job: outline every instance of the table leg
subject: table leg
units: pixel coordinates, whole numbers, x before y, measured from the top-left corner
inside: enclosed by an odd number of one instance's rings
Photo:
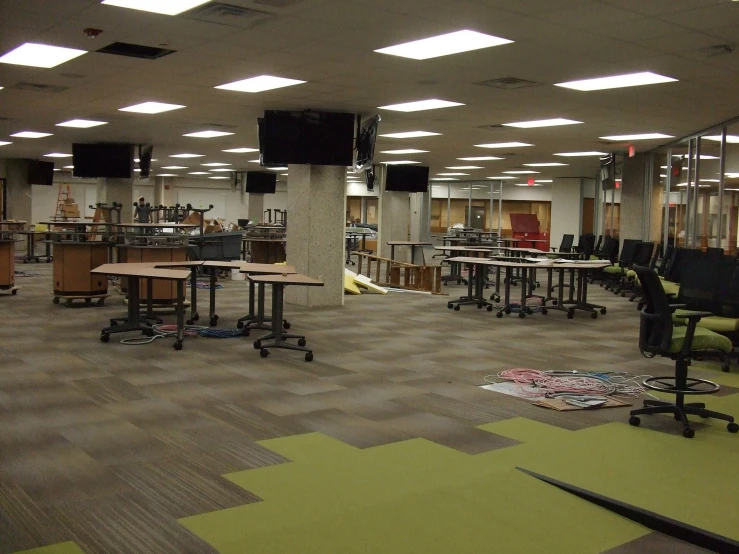
[[[528,269],[525,267],[520,268],[521,288],[521,301],[519,315],[520,318],[524,318],[527,312],[526,302],[527,296],[527,291],[529,284],[527,281],[529,277]]]
[[[218,322],[218,317],[215,313],[216,299],[217,269],[214,265],[213,267],[209,267],[209,289],[210,299],[209,312],[210,320],[209,322],[211,326],[216,326]]]
[[[185,281],[180,279],[176,281],[177,296],[176,305],[177,327],[177,338],[173,348],[181,351],[184,339],[184,313]]]
[[[197,307],[197,271],[193,267],[190,276],[191,300],[191,309],[190,318],[187,323],[192,326],[199,318]]]
[[[313,360],[313,354],[311,349],[305,347],[306,341],[305,336],[288,334],[283,331],[282,327],[284,303],[284,289],[285,285],[280,283],[274,283],[272,287],[272,331],[270,335],[266,335],[255,341],[254,345],[255,349],[259,349],[261,357],[266,358],[269,354],[269,350],[273,348],[285,349],[306,352],[305,360],[309,362]],[[285,339],[298,339],[297,345],[287,343]],[[263,340],[273,339],[274,342],[267,344],[263,344]],[[259,284],[263,287],[263,282]]]

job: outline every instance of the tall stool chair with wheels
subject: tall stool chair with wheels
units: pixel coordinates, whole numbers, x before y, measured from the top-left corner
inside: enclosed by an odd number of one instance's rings
[[[728,421],[727,430],[732,433],[739,433],[739,427],[732,416],[705,409],[705,403],[685,403],[685,396],[713,394],[721,390],[718,384],[706,380],[688,377],[688,369],[695,354],[708,351],[732,352],[732,343],[728,338],[696,325],[702,317],[710,316],[711,312],[682,312],[679,317],[687,322],[687,326],[675,327],[673,323],[673,311],[683,305],[671,305],[657,274],[652,268],[634,265],[634,269],[645,293],[646,307],[641,311],[639,345],[641,353],[672,358],[675,362],[675,377],[652,377],[644,381],[644,386],[655,391],[675,395],[676,399],[674,403],[655,400],[644,400],[644,407],[631,411],[629,423],[635,427],[641,424],[640,415],[665,414],[670,413],[683,424],[683,437],[692,438],[696,432],[691,428],[687,415],[691,415]]]

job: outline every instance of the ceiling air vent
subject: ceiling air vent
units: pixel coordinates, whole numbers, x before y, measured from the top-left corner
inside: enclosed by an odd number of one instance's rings
[[[121,42],[115,42],[95,51],[101,53],[129,57],[152,60],[160,58],[175,52],[174,50],[160,48]]]
[[[57,93],[62,92],[69,89],[67,87],[54,85],[50,85],[37,83],[19,82],[9,88],[20,90],[42,92]]]
[[[302,2],[304,0],[254,0],[254,3],[271,7],[278,8],[283,8],[291,6]]]
[[[513,90],[540,86],[542,83],[511,77],[507,77],[505,78],[495,79],[473,83],[475,84],[492,88],[495,88],[507,90]]]
[[[186,18],[206,22],[241,28],[247,28],[264,22],[273,17],[273,15],[265,12],[228,4],[216,2],[211,2],[198,9],[187,12]]]

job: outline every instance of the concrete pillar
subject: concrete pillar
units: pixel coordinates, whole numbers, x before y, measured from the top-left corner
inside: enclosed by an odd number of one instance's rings
[[[32,186],[28,181],[28,174],[29,160],[21,159],[7,159],[6,164],[7,209],[7,217],[11,220],[20,220],[32,222]]]
[[[564,179],[556,179],[552,186],[551,225],[550,245],[558,248],[564,234],[573,234],[575,238],[574,243],[576,244],[580,234],[582,213],[581,178],[568,178]]]
[[[258,223],[263,221],[264,217],[264,194],[252,193],[248,193],[248,213],[247,217],[251,222]]]
[[[166,182],[164,177],[155,177],[153,184],[153,199],[149,201],[153,205],[157,206],[166,205],[168,206],[170,204],[165,203],[165,186]]]
[[[409,231],[410,225],[410,207],[409,192],[385,192],[385,182],[386,168],[383,166],[376,169],[377,178],[375,186],[379,191],[378,210],[378,231],[377,248],[380,256],[389,258],[391,253],[391,247],[387,245],[387,241],[410,241]],[[411,262],[411,250],[407,247],[395,247],[395,259],[402,261]]]
[[[430,217],[429,192],[425,193],[414,193],[410,194],[410,240],[428,242],[430,241]]]
[[[648,240],[650,228],[649,222],[645,220],[645,196],[647,188],[647,173],[649,158],[648,154],[638,154],[633,157],[627,157],[624,161],[621,188],[620,226],[619,235],[621,240],[629,239]],[[659,175],[659,168],[657,164],[653,175]],[[651,214],[647,213],[646,218]]]
[[[114,202],[118,203],[122,205],[121,216],[121,223],[133,223],[133,213],[134,191],[133,180],[129,179],[104,179],[100,178],[97,184],[97,195],[98,201],[110,205]]]
[[[287,190],[289,218],[287,232],[287,263],[295,267],[297,272],[324,281],[325,287],[287,287],[286,302],[304,306],[342,306],[344,299],[343,278],[344,272],[345,250],[346,172],[345,167],[298,165],[290,165]]]

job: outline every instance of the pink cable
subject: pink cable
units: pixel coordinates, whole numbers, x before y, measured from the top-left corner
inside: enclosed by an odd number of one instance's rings
[[[611,384],[593,377],[573,375],[569,376],[554,375],[531,369],[515,368],[500,372],[497,377],[517,383],[517,393],[521,396],[532,398],[559,393],[565,393],[595,395],[606,395],[611,394],[616,390]],[[531,386],[535,386],[538,390],[530,390]]]

